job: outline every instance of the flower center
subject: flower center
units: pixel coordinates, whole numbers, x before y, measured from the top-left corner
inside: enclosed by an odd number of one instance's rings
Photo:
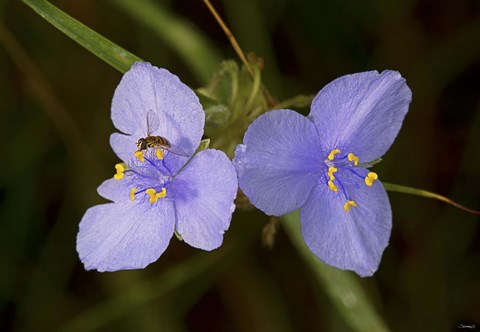
[[[163,151],[156,149],[152,149],[147,151],[138,151],[134,153],[135,158],[128,164],[120,163],[115,165],[116,173],[113,179],[118,180],[126,181],[126,186],[131,188],[129,194],[131,201],[135,201],[137,198],[143,201],[147,201],[152,204],[163,198],[167,198],[167,190],[173,176],[170,170],[163,159]]]
[[[357,179],[362,179],[365,184],[370,187],[373,186],[374,181],[378,179],[378,175],[373,172],[369,172],[367,168],[371,166],[371,164],[359,164],[359,157],[352,153],[345,154],[342,155],[341,149],[333,149],[324,161],[328,168],[326,179],[326,184],[330,190],[336,193],[340,192],[343,196],[345,200],[344,209],[346,212],[350,211],[351,207],[356,207],[357,203],[347,194],[347,189],[358,187]]]

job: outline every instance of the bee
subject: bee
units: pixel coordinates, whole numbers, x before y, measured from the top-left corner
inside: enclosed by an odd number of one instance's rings
[[[180,156],[189,157],[187,153],[177,146],[171,143],[167,138],[160,136],[151,134],[158,129],[159,125],[159,119],[157,115],[152,109],[147,112],[146,124],[147,122],[147,136],[138,140],[136,144],[137,148],[137,152],[141,151],[145,151],[149,148],[159,148]]]

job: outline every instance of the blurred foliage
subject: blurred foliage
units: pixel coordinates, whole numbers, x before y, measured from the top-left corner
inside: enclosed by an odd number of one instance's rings
[[[220,69],[213,74],[210,83],[206,87],[198,89],[198,92],[209,98],[207,99],[200,97],[204,108],[206,117],[205,134],[212,138],[212,147],[222,149],[232,158],[236,144],[241,143],[244,133],[251,122],[259,115],[268,110],[265,98],[262,93],[260,69],[256,63],[250,62],[254,77],[250,76],[245,66],[240,66],[233,60],[221,62]]]
[[[261,247],[261,229],[270,219],[257,211],[236,212],[223,246],[214,253],[202,253],[174,239],[161,259],[144,270],[102,274],[84,271],[75,252],[75,237],[81,216],[89,206],[102,202],[94,188],[112,174],[116,159],[107,142],[114,129],[109,116],[111,98],[121,74],[59,32],[20,1],[6,0],[0,3],[0,102],[0,145],[3,157],[0,181],[0,330],[11,331],[138,331],[349,331],[360,330],[363,322],[354,324],[332,299],[335,290],[317,281],[319,274],[281,227],[278,231],[272,251]],[[399,137],[376,171],[387,181],[435,191],[472,207],[480,208],[480,82],[480,3],[474,0],[364,1],[221,0],[213,2],[245,50],[263,58],[262,81],[281,106],[308,112],[308,97],[334,78],[347,73],[376,69],[399,69],[413,91],[413,102]],[[392,237],[376,276],[365,280],[344,272],[361,290],[391,331],[452,331],[460,324],[480,324],[480,254],[478,218],[437,202],[393,193],[390,197],[394,216]],[[52,3],[85,25],[147,61],[175,72],[191,87],[203,87],[218,92],[212,85],[221,59],[237,59],[230,44],[201,1],[171,0],[74,1],[58,0]],[[244,75],[242,67],[229,63],[228,75]],[[224,98],[213,99],[221,106],[235,101],[227,90]],[[234,118],[218,119],[212,108],[211,118],[223,122]],[[262,105],[255,94],[251,105]],[[211,132],[211,147],[219,143]]]

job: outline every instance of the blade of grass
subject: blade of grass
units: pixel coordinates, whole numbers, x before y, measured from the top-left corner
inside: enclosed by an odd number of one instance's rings
[[[202,85],[207,83],[218,66],[222,59],[220,53],[206,36],[179,17],[162,6],[160,3],[149,0],[109,0],[111,4],[123,10],[126,14],[131,16],[147,26],[180,56],[190,68]]]
[[[305,244],[302,237],[299,227],[300,226],[298,211],[284,216],[285,221],[282,224],[286,232],[300,255],[312,270],[318,282],[322,288],[327,294],[340,315],[344,318],[346,323],[355,331],[364,332],[376,331],[378,332],[389,330],[370,302],[364,290],[355,276],[351,272],[339,270],[329,266],[322,262],[313,255]]]
[[[142,60],[133,54],[122,48],[91,29],[86,26],[45,0],[21,0],[29,6],[43,18],[76,42],[116,69],[123,73],[127,71],[134,62]]]
[[[420,189],[410,187],[391,183],[382,182],[386,190],[390,191],[419,196],[427,198],[435,199],[440,201],[451,205],[459,209],[476,215],[480,215],[480,211],[468,208],[444,196],[435,193]]]

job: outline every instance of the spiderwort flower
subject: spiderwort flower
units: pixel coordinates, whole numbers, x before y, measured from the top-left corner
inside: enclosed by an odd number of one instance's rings
[[[391,230],[391,210],[387,194],[376,173],[369,170],[375,160],[384,155],[391,145],[398,133],[411,101],[411,92],[405,81],[397,71],[372,71],[343,76],[326,85],[313,100],[309,116],[305,117],[291,110],[274,110],[259,117],[249,127],[244,138],[244,143],[236,148],[234,162],[239,178],[240,187],[254,205],[268,215],[280,216],[300,208],[301,231],[307,245],[314,254],[328,264],[338,268],[352,270],[361,276],[370,276],[377,270],[382,254],[388,243]]]
[[[224,231],[228,229],[234,207],[233,201],[237,190],[236,172],[231,162],[223,152],[210,149],[194,154],[203,133],[204,113],[196,95],[174,75],[164,69],[157,68],[147,63],[136,63],[123,77],[115,92],[112,102],[112,119],[115,126],[125,134],[115,133],[111,135],[110,143],[114,151],[123,162],[116,165],[116,173],[113,178],[102,183],[98,189],[99,194],[114,203],[98,205],[87,210],[81,221],[77,238],[77,251],[87,270],[110,271],[141,268],[158,259],[167,247],[175,231],[187,244],[205,250],[213,250],[221,245]],[[174,153],[157,145],[138,151],[137,141],[148,136],[166,138],[171,146],[175,146],[182,154]]]

